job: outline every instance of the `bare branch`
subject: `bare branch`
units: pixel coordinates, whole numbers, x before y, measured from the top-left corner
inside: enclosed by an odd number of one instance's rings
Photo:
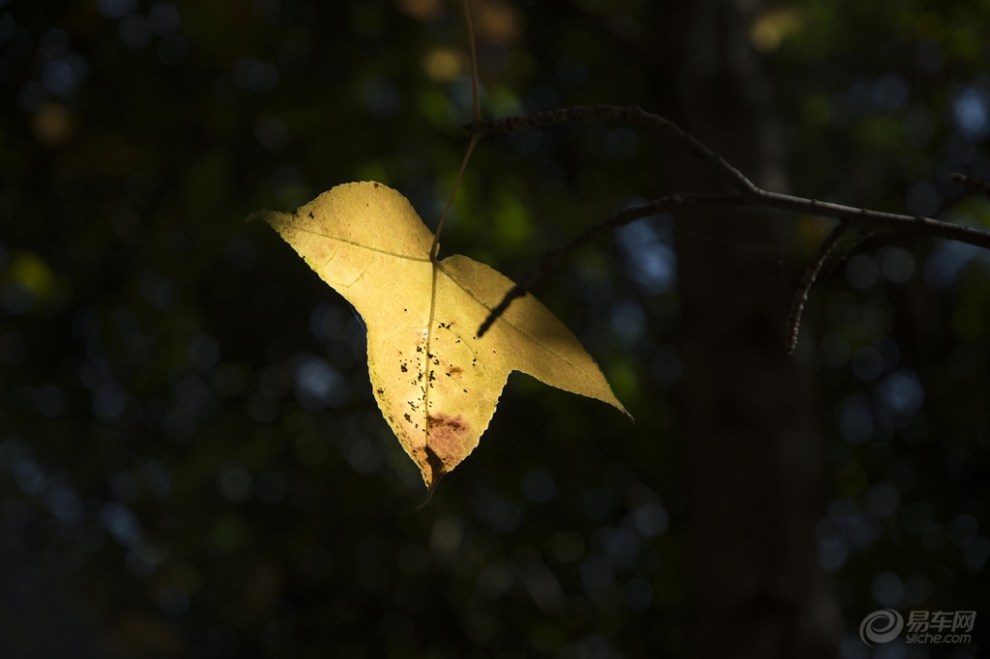
[[[808,215],[845,219],[855,225],[875,229],[890,230],[950,239],[983,247],[990,248],[990,232],[979,228],[956,224],[930,217],[887,212],[800,197],[758,189],[752,195],[745,198],[742,203],[747,205],[796,211]]]
[[[642,218],[658,215],[676,208],[692,205],[730,205],[739,203],[739,194],[718,195],[698,194],[677,194],[662,197],[645,204],[626,208],[613,214],[563,245],[546,254],[541,260],[539,266],[511,288],[491,311],[477,331],[477,337],[483,336],[491,326],[506,310],[514,300],[525,295],[566,256],[595,239],[601,234],[615,229]]]
[[[619,211],[574,239],[546,255],[538,268],[520,283],[515,285],[492,310],[477,332],[481,336],[517,297],[521,297],[565,256],[601,234],[637,219],[689,205],[708,206],[750,206],[792,211],[806,215],[840,219],[842,223],[829,235],[819,248],[815,260],[806,270],[795,295],[788,321],[788,353],[795,349],[800,320],[807,297],[822,269],[831,257],[841,236],[852,227],[865,228],[870,236],[878,231],[894,232],[899,235],[921,235],[954,240],[990,249],[990,232],[979,228],[951,223],[931,217],[886,212],[769,191],[758,186],[721,156],[692,135],[663,117],[647,112],[636,106],[597,105],[563,108],[491,120],[476,119],[464,125],[476,140],[481,135],[574,122],[598,120],[612,120],[646,128],[684,145],[719,178],[736,190],[736,194],[674,194],[661,197],[648,204]],[[953,174],[953,180],[990,195],[990,183],[975,180],[961,174]]]

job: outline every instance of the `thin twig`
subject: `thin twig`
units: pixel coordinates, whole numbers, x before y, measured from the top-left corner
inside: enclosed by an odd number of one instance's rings
[[[961,173],[951,173],[951,179],[956,182],[966,186],[985,195],[990,196],[990,181],[986,181],[973,178]]]
[[[464,125],[474,134],[504,133],[527,128],[538,128],[559,124],[603,119],[622,122],[646,128],[667,136],[684,145],[715,173],[740,192],[747,193],[759,190],[757,186],[737,169],[695,137],[664,117],[644,111],[639,106],[624,106],[596,105],[557,109],[491,120],[475,120]]]
[[[482,119],[480,107],[479,72],[478,68],[477,47],[472,18],[469,4],[470,0],[463,0],[463,9],[467,31],[468,38],[472,78],[472,115],[474,120],[478,121]]]
[[[786,351],[788,355],[792,355],[797,347],[802,316],[811,289],[815,284],[821,271],[835,252],[840,240],[852,227],[848,221],[844,220],[835,226],[818,247],[814,260],[808,265],[803,274],[793,297],[787,320]]]
[[[440,237],[447,217],[463,175],[477,142],[481,139],[482,135],[474,133],[471,137],[463,159],[448,196],[436,230],[434,236],[430,251],[430,259],[436,264]]]
[[[629,207],[612,214],[602,222],[595,225],[566,243],[544,255],[538,267],[507,291],[500,302],[490,312],[477,331],[477,337],[482,337],[506,310],[514,300],[525,295],[566,256],[595,239],[602,233],[613,230],[639,219],[657,215],[674,209],[691,205],[730,205],[738,203],[739,195],[735,194],[712,195],[691,193],[665,196],[642,205]]]
[[[446,202],[436,229],[429,254],[432,262],[436,263],[439,249],[439,240],[459,185],[475,147],[484,135],[480,133],[474,133],[471,137]],[[472,81],[473,116],[475,121],[481,121],[478,66],[477,61],[476,41],[469,6],[469,0],[463,0],[463,6],[469,41]]]
[[[792,299],[792,305],[788,315],[787,328],[786,353],[791,356],[796,349],[804,307],[811,289],[814,285],[826,280],[834,269],[851,256],[864,249],[865,244],[875,248],[877,239],[889,241],[892,234],[880,234],[871,230],[865,230],[839,253],[837,246],[842,233],[848,233],[852,226],[845,221],[836,226],[833,231],[818,248],[815,260],[807,268]],[[833,240],[832,236],[839,233]],[[844,226],[845,230],[838,232]]]

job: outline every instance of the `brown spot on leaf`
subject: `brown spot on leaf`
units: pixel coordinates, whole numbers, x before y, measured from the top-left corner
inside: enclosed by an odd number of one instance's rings
[[[460,415],[455,417],[441,413],[427,415],[427,450],[432,452],[443,466],[441,473],[447,473],[464,458],[463,438],[468,431],[468,426]]]

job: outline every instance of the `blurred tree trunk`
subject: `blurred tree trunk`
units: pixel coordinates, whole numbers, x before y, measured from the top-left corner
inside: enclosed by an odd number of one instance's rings
[[[787,250],[794,244],[791,221],[762,210],[714,209],[678,215],[676,230],[682,312],[682,441],[687,442],[696,598],[695,657],[706,658],[812,659],[835,656],[839,621],[837,604],[816,556],[815,526],[824,509],[823,458],[818,426],[815,384],[809,349],[790,359],[784,352],[784,330],[789,297],[798,276]],[[761,185],[782,191],[786,186],[781,129],[773,116],[771,94],[748,40],[748,26],[733,0],[705,0],[692,4],[681,26],[681,84],[677,100],[683,125]],[[677,167],[675,189],[710,190],[719,183],[704,169]]]

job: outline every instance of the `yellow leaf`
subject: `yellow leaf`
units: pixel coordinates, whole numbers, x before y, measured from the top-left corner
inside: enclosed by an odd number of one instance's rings
[[[370,380],[380,409],[408,455],[416,463],[429,490],[472,452],[489,424],[510,371],[521,371],[559,389],[601,400],[625,412],[598,367],[574,335],[531,294],[517,299],[481,339],[476,336],[479,325],[514,283],[494,269],[462,255],[453,255],[435,264],[429,257],[433,236],[405,197],[381,183],[364,182],[339,185],[291,213],[265,211],[255,214],[268,222],[320,277],[353,305],[366,323]]]

